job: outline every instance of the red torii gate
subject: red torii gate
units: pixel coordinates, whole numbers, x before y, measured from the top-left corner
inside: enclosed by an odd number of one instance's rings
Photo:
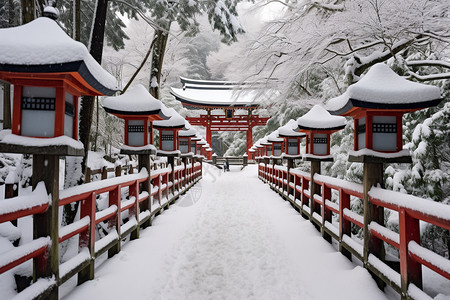
[[[260,106],[253,99],[253,91],[247,91],[238,97],[234,94],[236,90],[245,88],[243,84],[225,81],[216,81],[196,80],[180,77],[183,87],[182,89],[175,88],[171,88],[171,94],[187,108],[194,110],[206,110],[207,114],[200,115],[199,117],[185,117],[191,125],[202,126],[206,127],[206,140],[212,146],[212,131],[246,131],[247,137],[247,155],[249,155],[249,150],[253,144],[253,126],[265,126],[270,117],[262,117],[252,112]],[[223,115],[214,115],[210,113],[214,110],[222,110],[226,113]],[[240,115],[235,114],[235,110],[247,110],[248,114]]]

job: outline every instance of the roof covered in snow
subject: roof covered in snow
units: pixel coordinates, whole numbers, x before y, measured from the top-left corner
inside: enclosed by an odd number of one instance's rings
[[[182,102],[184,106],[192,108],[195,107],[257,107],[258,103],[255,99],[256,91],[247,88],[244,84],[240,84],[235,82],[221,81],[197,80],[189,79],[181,77],[183,88],[171,88],[171,93],[178,101]]]
[[[185,125],[183,130],[179,131],[178,135],[180,136],[178,137],[192,137],[196,136],[197,132],[191,125],[188,121],[185,121]]]
[[[302,116],[297,119],[298,129],[301,130],[337,130],[345,128],[345,123],[346,119],[344,117],[331,115],[323,106],[319,105],[315,105],[306,114]]]
[[[108,112],[117,115],[146,116],[155,115],[160,117],[157,119],[167,119],[169,116],[165,113],[167,110],[163,103],[152,96],[142,84],[138,84],[123,94],[118,96],[105,98],[103,104],[104,109]]]
[[[181,128],[185,127],[186,121],[183,117],[176,112],[174,108],[168,108],[164,110],[163,111],[164,114],[170,116],[170,118],[166,120],[156,121],[153,122],[153,126],[156,128]]]
[[[276,130],[270,134],[269,135],[267,138],[267,141],[271,143],[278,142],[282,142],[284,141],[282,137],[281,139],[279,136],[279,134],[278,130]]]
[[[344,115],[351,111],[356,107],[378,109],[404,109],[411,110],[433,106],[437,105],[441,100],[440,89],[437,87],[410,81],[398,75],[385,64],[379,63],[370,68],[366,75],[358,82],[348,87],[347,91],[340,96],[329,100],[326,105],[326,109],[335,115]]]
[[[288,123],[278,129],[278,133],[280,137],[301,137],[305,136],[305,133],[296,131],[297,129],[298,131],[298,123],[294,120],[292,119],[288,121]]]
[[[59,25],[54,20],[44,17],[40,17],[24,25],[10,28],[0,29],[0,71],[26,73],[69,73],[76,72],[94,89],[101,94],[112,95],[118,88],[116,79],[101,67],[97,62],[89,53],[87,49],[82,43],[75,41],[67,35]]]

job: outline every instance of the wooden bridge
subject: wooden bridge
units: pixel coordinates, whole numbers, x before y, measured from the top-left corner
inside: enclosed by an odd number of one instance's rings
[[[0,274],[33,259],[36,282],[25,288],[19,295],[25,299],[58,297],[58,287],[77,275],[79,284],[94,278],[96,258],[107,252],[110,258],[121,251],[121,241],[126,237],[137,239],[143,229],[150,225],[155,216],[175,202],[178,197],[202,178],[202,162],[185,162],[177,160],[174,168],[164,164],[153,164],[150,173],[144,169],[135,174],[133,168],[123,168],[131,171],[124,175],[116,169],[108,171],[120,176],[110,177],[107,169],[90,171],[103,174],[103,179],[60,191],[57,207],[51,206],[44,183],[37,184],[31,195],[17,197],[0,201],[0,222],[14,222],[26,216],[33,216],[35,229],[40,237],[3,254],[0,259]],[[258,177],[292,205],[303,217],[310,220],[328,242],[336,241],[340,252],[347,258],[360,260],[365,268],[370,271],[380,287],[388,284],[404,298],[421,299],[428,297],[422,290],[422,265],[428,268],[450,281],[450,263],[448,259],[422,246],[420,242],[419,222],[426,222],[450,231],[450,206],[370,186],[366,188],[364,184],[354,183],[318,174],[304,172],[278,164],[280,160],[265,160],[258,164]],[[368,201],[377,209],[396,211],[399,216],[399,232],[393,232],[368,214],[366,209],[363,216],[350,209],[351,198],[366,199],[366,193]],[[81,214],[79,220],[60,228],[56,220],[60,219],[58,206],[79,202]],[[79,240],[79,254],[62,264],[58,258],[58,246],[76,235]],[[390,261],[386,259],[380,245],[386,243],[399,250],[399,261]],[[352,225],[363,229],[364,239],[360,240],[351,235]],[[100,199],[107,199],[107,208],[97,209]],[[100,226],[107,233],[101,238],[94,236]],[[252,194],[252,189],[244,182],[245,188]],[[220,184],[221,177],[214,184]]]

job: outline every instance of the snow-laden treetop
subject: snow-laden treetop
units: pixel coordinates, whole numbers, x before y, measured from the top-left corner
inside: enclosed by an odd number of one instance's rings
[[[33,70],[32,66],[41,66],[41,68],[47,65],[58,65],[51,68],[50,72],[69,72],[78,71],[87,82],[92,81],[85,77],[91,75],[95,80],[111,92],[105,94],[111,94],[118,89],[117,80],[100,66],[94,58],[89,53],[86,47],[81,43],[74,40],[66,34],[60,26],[52,19],[45,17],[40,17],[24,25],[10,28],[0,29],[0,70],[11,71],[12,66],[29,66],[28,70]],[[85,66],[90,74],[83,74],[83,70],[80,69],[72,70],[69,63],[83,62]]]
[[[168,110],[162,102],[153,97],[143,85],[139,84],[131,88],[121,95],[112,97],[108,97],[104,99],[103,106],[107,112],[115,114],[134,115],[158,115],[164,119],[166,119],[171,115],[166,115]]]
[[[156,128],[181,128],[185,127],[186,121],[183,117],[176,112],[174,108],[168,108],[164,110],[163,111],[164,114],[170,116],[170,118],[166,120],[156,121],[153,122],[153,126]]]
[[[267,140],[267,141],[271,143],[278,142],[282,142],[284,141],[283,138],[281,138],[280,139],[278,130],[273,131],[271,134],[268,135]]]
[[[436,105],[440,101],[441,95],[438,87],[410,81],[398,75],[384,63],[378,63],[371,67],[365,76],[356,83],[348,87],[347,91],[340,96],[329,100],[326,105],[326,109],[333,114],[344,114],[354,107],[379,108],[383,109],[422,108]]]
[[[278,133],[280,137],[300,137],[305,136],[305,133],[296,131],[297,129],[298,131],[298,124],[295,120],[291,119],[290,119],[287,124],[279,128],[278,129]]]
[[[345,117],[331,115],[323,106],[319,105],[315,105],[306,114],[302,116],[297,119],[298,129],[315,130],[319,130],[324,129],[326,130],[341,129],[345,127],[345,121],[346,121]]]

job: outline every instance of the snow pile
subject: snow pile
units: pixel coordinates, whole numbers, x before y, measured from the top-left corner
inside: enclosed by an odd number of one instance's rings
[[[37,185],[35,190],[31,193],[27,195],[6,199],[0,201],[0,213],[5,214],[16,212],[22,210],[31,209],[34,207],[42,206],[48,204],[49,204],[49,198],[45,186],[44,182],[39,182]]]
[[[417,103],[439,99],[441,97],[439,88],[435,86],[427,85],[406,80],[398,75],[384,63],[378,63],[370,68],[366,75],[356,83],[348,87],[347,91],[340,96],[329,100],[326,105],[327,110],[332,111],[336,111],[345,107],[350,100],[353,99],[372,103],[385,104],[398,104]]]
[[[327,129],[340,128],[340,127],[344,128],[346,120],[344,117],[338,116],[332,116],[323,106],[319,105],[315,105],[303,116],[298,118],[297,121],[300,129]]]
[[[71,147],[75,149],[85,149],[82,143],[71,138],[67,136],[62,136],[50,138],[41,138],[29,137],[21,136],[13,134],[5,135],[1,141],[1,143],[35,147],[56,146],[67,146]]]
[[[46,17],[41,17],[21,26],[10,28],[0,29],[0,54],[0,64],[23,65],[42,65],[84,61],[91,74],[103,85],[112,90],[118,90],[117,82],[115,78],[101,67],[89,53],[86,47],[81,43],[70,38],[56,22]]]

